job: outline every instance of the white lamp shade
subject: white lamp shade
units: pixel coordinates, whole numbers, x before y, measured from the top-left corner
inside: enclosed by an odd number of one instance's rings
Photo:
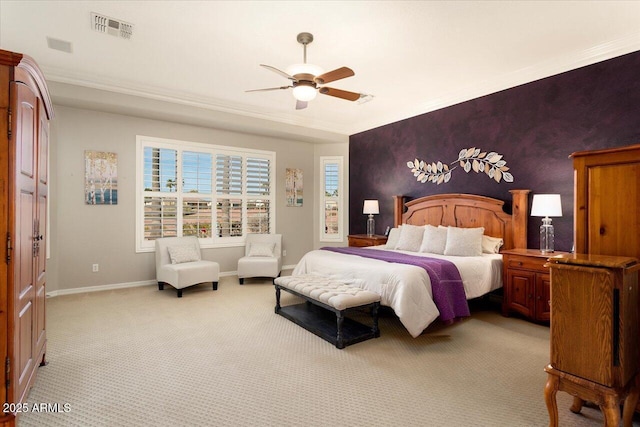
[[[314,87],[306,85],[299,85],[293,88],[293,95],[297,100],[302,101],[310,101],[314,99],[317,95],[317,91]]]
[[[378,200],[364,200],[363,214],[379,214],[379,205]]]
[[[533,196],[531,212],[531,216],[542,217],[561,217],[562,213],[561,198],[559,194],[537,194]]]

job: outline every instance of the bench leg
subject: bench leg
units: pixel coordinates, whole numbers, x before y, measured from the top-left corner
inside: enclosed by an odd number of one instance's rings
[[[377,302],[373,305],[372,309],[373,325],[373,329],[372,331],[375,338],[379,337],[380,335],[379,327],[378,322],[378,317],[379,305],[381,305]]]
[[[336,347],[339,349],[343,349],[344,347],[343,326],[344,320],[344,315],[342,311],[336,313],[337,319],[337,330]]]
[[[277,285],[275,285],[276,296],[276,300],[275,313],[279,313],[280,311],[281,306],[280,305],[280,295],[281,291],[279,286]]]

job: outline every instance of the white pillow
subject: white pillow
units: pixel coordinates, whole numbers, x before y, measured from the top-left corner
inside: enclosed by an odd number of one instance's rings
[[[388,249],[395,249],[396,246],[400,236],[400,228],[392,228],[389,233],[387,241],[385,248]]]
[[[478,256],[482,255],[482,238],[484,231],[484,227],[474,228],[470,228],[448,227],[446,246],[445,245],[444,255],[459,256]]]
[[[273,257],[274,255],[273,251],[275,247],[275,243],[261,243],[257,242],[255,243],[251,243],[249,248],[248,257]]]
[[[419,251],[422,241],[424,231],[424,227],[405,224],[400,228],[400,236],[397,244],[395,249],[402,250],[417,252]]]
[[[447,239],[448,231],[447,227],[437,227],[430,225],[426,225],[424,230],[422,243],[420,248],[420,252],[424,252],[438,254],[443,254],[445,249]]]
[[[482,241],[482,247],[483,253],[498,254],[503,243],[503,239],[489,236],[483,234]]]
[[[200,253],[194,245],[178,245],[174,246],[169,246],[167,247],[169,254],[170,259],[172,264],[178,264],[188,262],[199,261],[201,260]]]

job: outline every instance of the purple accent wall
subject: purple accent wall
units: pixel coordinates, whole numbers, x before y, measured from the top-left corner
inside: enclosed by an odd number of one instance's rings
[[[403,194],[412,198],[444,193],[473,193],[510,201],[509,190],[525,188],[535,193],[558,193],[562,195],[563,217],[554,219],[556,242],[556,250],[571,250],[573,242],[573,170],[571,152],[629,145],[640,143],[640,51],[536,81],[350,136],[349,159],[350,213],[349,234],[366,233],[366,215],[362,215],[363,199],[376,199],[380,200],[380,214],[376,216],[376,232],[381,235],[387,226],[393,226],[393,195]],[[461,149],[471,147],[502,154],[514,178],[513,183],[496,182],[483,173],[465,172],[460,168],[453,171],[450,182],[438,185],[417,182],[406,163],[416,157],[424,161],[450,163],[456,160]],[[540,218],[530,218],[528,224],[528,247],[538,249]]]

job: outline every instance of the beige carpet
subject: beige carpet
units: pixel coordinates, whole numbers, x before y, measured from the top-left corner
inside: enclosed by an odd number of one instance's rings
[[[249,280],[241,287],[235,277],[224,277],[217,292],[205,284],[185,291],[181,300],[172,288],[159,291],[153,286],[57,297],[47,300],[48,365],[39,369],[37,381],[29,396],[29,403],[68,403],[69,412],[22,414],[19,426],[440,426],[547,426],[548,417],[542,391],[547,377],[542,369],[548,361],[548,328],[488,311],[474,310],[471,318],[450,327],[433,327],[414,340],[392,314],[380,320],[381,337],[340,350],[282,317],[274,314],[275,292],[269,280]],[[602,426],[600,411],[586,407],[580,416],[569,412],[571,397],[563,392],[557,394],[561,426]],[[289,294],[283,294],[283,305],[295,300]]]

